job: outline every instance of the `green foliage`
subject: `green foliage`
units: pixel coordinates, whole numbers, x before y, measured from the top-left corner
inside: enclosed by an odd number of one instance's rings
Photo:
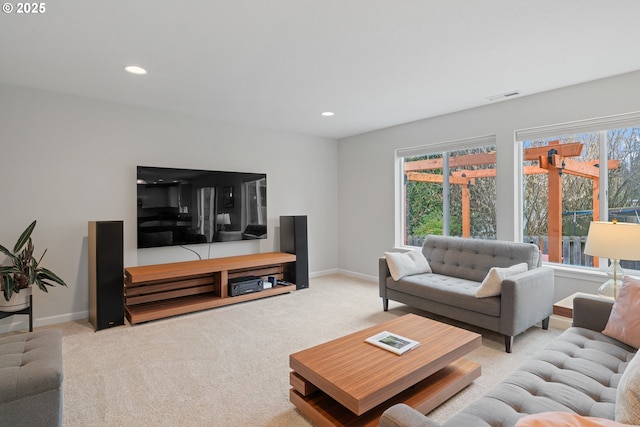
[[[33,256],[35,250],[31,237],[31,235],[36,225],[35,219],[23,232],[14,246],[13,251],[10,251],[0,244],[0,251],[10,259],[12,266],[0,266],[0,284],[5,298],[8,302],[14,293],[18,293],[23,289],[34,284],[44,292],[48,292],[47,286],[54,286],[58,284],[66,287],[67,285],[63,280],[50,270],[40,266],[41,261],[46,253],[46,248],[39,260],[36,260]]]
[[[436,184],[409,181],[406,185],[406,207],[407,229],[408,235],[419,236],[429,234],[442,234],[442,185]],[[441,174],[441,170],[432,172]],[[439,220],[439,227],[435,221],[433,220]],[[425,230],[433,230],[433,232],[425,232]]]
[[[423,236],[427,234],[442,235],[444,231],[443,206],[443,185],[439,183],[408,181],[405,186],[406,196],[406,217],[407,235],[416,236]],[[495,211],[496,187],[495,177],[475,178],[469,188],[471,203],[471,236],[494,237],[496,232],[496,215]],[[449,235],[462,236],[462,191],[460,185],[452,184],[449,191]],[[446,153],[449,157],[462,156],[476,154],[491,153],[495,151],[495,147],[483,147]],[[495,164],[477,165],[451,168],[451,172],[461,172],[495,168]],[[442,153],[437,153],[426,156],[407,158],[406,161],[415,161],[442,158]],[[442,176],[443,169],[428,169],[425,173]]]
[[[424,236],[429,234],[434,235],[442,235],[443,226],[443,222],[442,215],[432,212],[427,214],[423,217],[421,222],[418,227],[414,229],[414,235],[419,236]]]

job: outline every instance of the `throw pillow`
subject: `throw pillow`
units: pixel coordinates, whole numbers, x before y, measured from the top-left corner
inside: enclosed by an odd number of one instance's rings
[[[520,418],[516,424],[516,427],[547,427],[551,426],[556,427],[626,427],[631,425],[602,418],[581,416],[577,414],[562,412],[542,412],[544,413],[533,414]]]
[[[525,272],[529,269],[527,263],[520,263],[507,268],[496,267],[492,267],[478,289],[477,289],[475,294],[476,298],[482,298],[500,295],[502,282],[506,278],[521,273]]]
[[[628,365],[620,379],[616,393],[615,416],[615,420],[619,422],[635,425],[640,425],[640,356],[636,355]]]
[[[392,278],[397,281],[406,276],[423,273],[430,273],[431,271],[430,265],[420,249],[415,249],[404,253],[396,252],[386,252],[384,253]]]
[[[624,276],[623,283],[618,292],[618,296],[613,305],[611,313],[605,328],[602,333],[635,348],[640,348],[640,312],[637,305],[640,300],[640,280],[628,276]]]

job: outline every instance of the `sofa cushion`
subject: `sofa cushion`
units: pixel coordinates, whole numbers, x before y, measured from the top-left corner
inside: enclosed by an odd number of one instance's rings
[[[0,402],[7,402],[57,389],[61,387],[63,373],[62,368],[61,332],[57,330],[45,330],[11,335],[0,338],[0,370],[2,374],[0,378]]]
[[[511,276],[521,273],[526,272],[528,268],[526,263],[520,263],[509,267],[504,268],[498,267],[492,267],[478,289],[476,290],[475,295],[478,298],[483,298],[493,296],[497,296],[501,294],[502,282],[505,279]]]
[[[616,389],[624,371],[635,354],[635,349],[602,334],[588,329],[572,327],[565,331],[532,359],[527,362],[500,384],[447,421],[444,426],[492,426],[515,425],[518,419],[527,414],[555,411],[571,412],[583,416],[604,418],[613,420],[615,415]]]
[[[481,283],[454,277],[431,273],[414,275],[405,277],[399,281],[395,281],[391,278],[387,278],[387,288],[409,294],[417,297],[467,310],[484,314],[496,317],[500,316],[500,297],[476,298],[474,293]]]
[[[640,356],[636,355],[626,368],[619,383],[616,395],[615,419],[620,422],[635,425],[640,425]]]
[[[394,280],[399,280],[406,276],[423,273],[430,273],[431,269],[428,262],[420,249],[418,249],[405,252],[386,252],[384,253],[390,273]]]
[[[636,348],[640,348],[640,312],[637,305],[640,300],[640,280],[625,277],[623,284],[619,292],[618,297],[614,303],[609,319],[603,333],[624,343],[632,346]]]
[[[430,265],[433,272],[439,274],[475,281],[482,282],[492,267],[508,267],[522,262],[526,262],[529,270],[540,265],[539,249],[534,244],[519,243],[491,240],[455,238],[444,236],[436,236],[428,235],[424,243],[422,250]]]
[[[49,427],[62,426],[62,385],[63,375],[62,352],[62,335],[60,330],[47,329],[26,333],[22,333],[0,337],[0,426],[18,426]]]

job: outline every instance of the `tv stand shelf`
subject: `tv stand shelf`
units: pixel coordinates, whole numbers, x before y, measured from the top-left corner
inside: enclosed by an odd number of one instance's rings
[[[124,293],[126,317],[131,324],[139,323],[202,310],[233,304],[295,291],[295,284],[284,286],[279,285],[257,292],[234,296],[228,294],[228,279],[249,276],[275,276],[278,280],[283,279],[285,265],[296,261],[296,255],[280,252],[266,253],[182,262],[125,268],[125,280]]]

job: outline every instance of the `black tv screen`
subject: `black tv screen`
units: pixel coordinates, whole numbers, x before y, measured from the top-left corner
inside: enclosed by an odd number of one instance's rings
[[[137,222],[138,248],[260,239],[267,238],[267,212],[266,173],[232,172],[137,166]]]

